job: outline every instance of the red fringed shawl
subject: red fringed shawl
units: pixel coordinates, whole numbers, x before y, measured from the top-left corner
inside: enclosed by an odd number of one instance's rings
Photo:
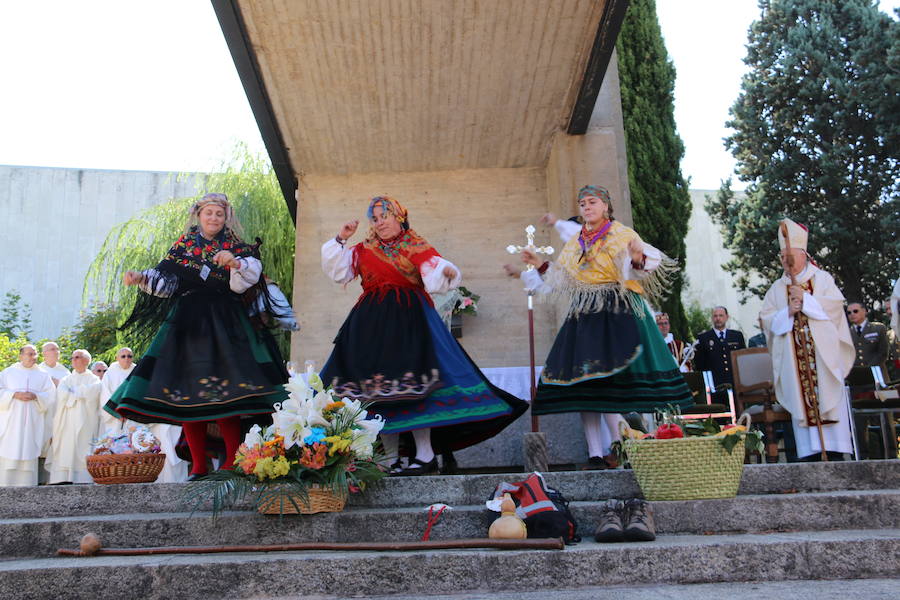
[[[440,256],[438,252],[420,236],[410,229],[403,232],[400,236],[389,242],[382,241],[374,236],[353,247],[353,270],[360,276],[363,293],[361,298],[371,294],[377,294],[378,298],[382,298],[391,290],[406,289],[420,294],[433,306],[430,296],[426,293],[419,269],[424,262]]]

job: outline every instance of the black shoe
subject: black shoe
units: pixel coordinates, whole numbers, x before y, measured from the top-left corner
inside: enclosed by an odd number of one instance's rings
[[[655,525],[652,508],[649,502],[639,499],[629,499],[625,504],[626,524],[624,528],[624,536],[627,541],[652,541],[656,539],[655,530]]]
[[[203,473],[199,474],[191,474],[187,479],[188,482],[192,482],[201,480],[207,476],[207,473]]]
[[[609,468],[608,464],[602,457],[590,456],[588,460],[587,464],[582,467],[581,470],[605,470]]]
[[[451,450],[442,454],[442,464],[440,473],[446,475],[458,473],[458,464]]]
[[[399,476],[403,474],[404,468],[402,461],[399,457],[397,460],[388,467],[388,476]]]
[[[621,542],[625,541],[623,523],[624,503],[620,500],[610,499],[601,506],[599,522],[595,532],[595,541],[602,543],[608,543]]]
[[[403,476],[416,476],[438,473],[438,463],[436,455],[432,460],[426,463],[417,459],[410,460],[409,465],[399,474]],[[417,467],[413,468],[412,465],[420,465]]]

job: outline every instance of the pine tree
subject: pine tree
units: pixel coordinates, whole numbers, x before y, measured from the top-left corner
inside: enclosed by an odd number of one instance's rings
[[[897,202],[900,180],[900,26],[871,0],[762,0],[760,18],[751,25],[745,61],[750,71],[743,77],[742,92],[732,107],[730,125],[736,132],[725,141],[738,162],[737,176],[748,185],[744,201],[736,201],[730,191],[731,181],[726,182],[715,199],[708,199],[706,210],[719,225],[735,258],[723,267],[737,276],[741,291],[761,296],[780,272],[775,245],[777,222],[787,216],[810,227],[809,250],[819,265],[833,274],[846,297],[869,305],[888,296],[900,253],[900,210]]]
[[[630,4],[617,41],[617,50],[628,167],[628,176],[635,230],[648,242],[684,265],[685,253],[684,239],[687,232],[691,206],[687,183],[681,173],[680,162],[684,154],[684,146],[677,132],[674,117],[674,95],[675,69],[667,53],[657,17],[655,0],[633,0]],[[673,332],[684,340],[690,337],[681,298],[683,270],[675,278],[669,295],[658,308],[669,314]]]

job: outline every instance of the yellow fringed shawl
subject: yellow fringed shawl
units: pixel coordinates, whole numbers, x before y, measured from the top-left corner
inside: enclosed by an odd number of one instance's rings
[[[664,256],[659,266],[647,277],[639,281],[632,279],[624,280],[615,259],[624,251],[632,240],[640,238],[636,231],[614,220],[605,240],[599,240],[588,250],[584,259],[580,261],[582,251],[577,236],[570,239],[563,248],[558,259],[547,274],[547,282],[551,289],[551,296],[564,298],[571,301],[569,315],[585,312],[596,312],[603,309],[610,294],[615,296],[614,308],[619,306],[619,302],[627,302],[632,311],[642,313],[644,305],[640,298],[626,292],[630,291],[639,296],[657,299],[664,295],[672,273],[677,270],[677,263]]]

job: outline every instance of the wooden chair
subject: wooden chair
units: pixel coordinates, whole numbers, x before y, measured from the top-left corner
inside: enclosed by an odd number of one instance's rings
[[[735,405],[737,414],[750,413],[752,423],[762,425],[765,436],[766,461],[775,464],[778,460],[778,445],[774,427],[775,423],[791,421],[791,415],[777,401],[773,384],[774,377],[770,353],[766,347],[758,347],[732,351],[730,355],[734,383]]]
[[[728,405],[712,402],[712,393],[716,391],[713,387],[711,372],[687,372],[682,374],[691,392],[695,402],[694,406],[683,410],[681,415],[682,419],[728,418],[731,423],[736,423],[735,407],[731,390],[727,390],[729,401]]]
[[[845,380],[850,394],[853,419],[855,423],[858,416],[863,418],[859,421],[865,424],[866,417],[878,417],[885,458],[897,458],[898,450],[895,413],[900,411],[900,397],[896,384],[886,383],[884,375],[886,370],[882,365],[873,367],[853,367]],[[865,435],[861,438],[857,437],[857,442],[865,442]],[[866,443],[860,443],[859,446],[866,447]]]

